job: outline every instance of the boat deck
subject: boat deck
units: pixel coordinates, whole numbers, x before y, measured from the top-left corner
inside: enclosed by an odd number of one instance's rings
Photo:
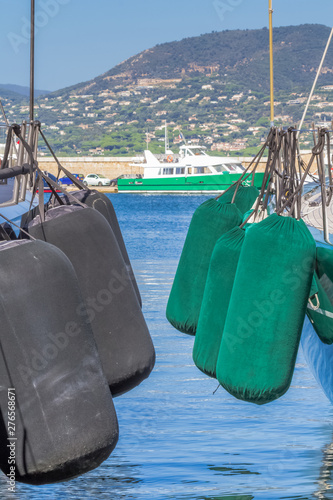
[[[302,218],[307,225],[318,230],[323,231],[323,210],[322,205],[321,190],[319,185],[317,185],[305,194],[302,199]],[[326,209],[328,228],[329,233],[333,235],[333,197],[330,204]]]

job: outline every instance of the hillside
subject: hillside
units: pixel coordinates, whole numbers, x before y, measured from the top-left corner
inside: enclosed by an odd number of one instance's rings
[[[26,96],[23,96],[23,95],[12,90],[5,85],[0,85],[0,98],[4,104],[7,104],[6,109],[10,108],[14,105],[24,103],[26,102]],[[2,120],[2,116],[1,118],[0,122]]]
[[[268,29],[225,31],[158,45],[132,57],[92,80],[37,98],[36,114],[45,126],[58,152],[69,155],[73,154],[132,155],[145,147],[147,127],[152,151],[159,152],[163,147],[163,126],[165,119],[170,125],[171,141],[177,144],[180,129],[187,139],[204,142],[212,151],[233,154],[253,151],[269,128],[269,78]],[[274,60],[277,124],[288,125],[295,123],[300,118],[329,34],[329,28],[319,25],[304,25],[276,28],[274,32]],[[315,121],[331,120],[333,116],[332,92],[333,88],[333,50],[332,46],[329,51],[308,118]],[[12,120],[18,121],[27,116],[27,102],[15,103],[8,101],[9,111]],[[305,135],[304,145],[309,141]]]
[[[255,90],[269,90],[268,28],[259,30],[239,30],[216,32],[182,40],[158,45],[132,57],[103,74],[92,80],[59,92],[55,95],[63,95],[69,92],[79,93],[88,91],[95,93],[114,87],[120,84],[125,85],[136,83],[141,79],[177,79],[192,78],[207,74],[218,74],[227,77],[229,82],[249,87]],[[296,88],[307,89],[313,80],[313,73],[317,68],[330,32],[330,28],[320,25],[302,25],[277,28],[274,31],[274,55],[275,87],[277,91],[288,91]],[[333,65],[333,50],[329,50],[321,83],[325,84],[332,81]]]
[[[30,95],[30,89],[29,87],[12,84],[0,84],[0,91],[9,91],[21,96],[26,96],[26,97]],[[50,91],[35,89],[34,93],[36,97],[50,93]]]

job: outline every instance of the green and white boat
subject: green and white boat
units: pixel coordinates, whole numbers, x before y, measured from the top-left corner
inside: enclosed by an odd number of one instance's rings
[[[239,160],[228,157],[209,156],[204,146],[185,145],[180,147],[179,155],[175,155],[170,151],[165,154],[163,158],[159,159],[149,150],[144,151],[145,161],[142,165],[144,168],[144,172],[141,178],[126,178],[118,179],[118,191],[123,192],[166,193],[181,192],[188,193],[223,192],[243,174],[245,169]],[[263,180],[263,173],[256,173],[254,183],[256,187],[260,188]],[[249,184],[253,181],[251,176],[245,181]]]

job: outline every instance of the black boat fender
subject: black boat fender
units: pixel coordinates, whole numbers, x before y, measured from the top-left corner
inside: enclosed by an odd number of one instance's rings
[[[55,245],[69,258],[77,274],[84,301],[81,308],[77,308],[77,314],[87,322],[91,324],[104,371],[114,397],[134,388],[150,375],[155,362],[155,350],[125,263],[114,233],[104,216],[94,209],[63,205],[48,210],[45,215],[45,222],[41,222],[40,215],[29,223],[27,229],[30,235]]]
[[[75,312],[83,303],[76,274],[68,258],[58,248],[41,241],[18,240],[0,243],[0,267],[1,271],[0,314],[1,329],[0,348],[0,467],[7,476],[9,487],[12,479],[31,484],[43,484],[67,480],[96,468],[110,455],[118,440],[118,423],[111,395],[103,372],[90,326]]]
[[[63,205],[75,205],[76,200],[79,204],[83,204],[100,212],[106,219],[112,228],[124,260],[141,308],[142,306],[142,301],[140,293],[132,267],[116,214],[112,203],[107,196],[94,190],[84,189],[69,193],[67,193],[60,187],[58,188],[65,192],[57,197],[59,198],[53,198],[44,205],[44,212],[52,208]],[[28,212],[22,215],[21,220],[21,227],[26,228],[29,223],[39,214],[39,207],[35,207]]]
[[[106,219],[109,223],[114,233],[127,268],[128,272],[131,277],[132,283],[140,304],[142,307],[142,302],[139,289],[135,277],[125,244],[114,207],[110,199],[106,195],[95,190],[85,189],[72,192],[70,197],[65,194],[60,196],[61,201],[67,204],[73,205],[74,202],[73,197],[82,203],[100,212]],[[54,206],[60,205],[55,199]]]

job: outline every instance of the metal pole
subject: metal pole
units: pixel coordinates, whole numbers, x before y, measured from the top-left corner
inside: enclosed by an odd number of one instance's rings
[[[269,36],[270,58],[270,106],[271,114],[270,112],[271,127],[275,126],[274,125],[274,84],[273,49],[273,17],[272,0],[269,0]]]
[[[299,136],[301,128],[302,128],[308,109],[309,106],[312,99],[313,94],[320,74],[322,69],[323,64],[330,44],[332,39],[333,33],[333,26],[323,55],[323,56],[319,67],[317,71],[316,77],[309,96],[303,115],[300,123],[298,133],[297,131],[297,136]]]
[[[35,49],[34,51],[35,33],[35,0],[31,0],[31,22],[30,45],[30,122],[34,121],[34,55]]]
[[[9,127],[10,125],[10,124],[7,117],[1,100],[0,101],[0,107],[6,126]],[[16,141],[14,140],[12,144],[16,154],[17,154],[17,152]]]
[[[5,123],[8,128],[10,125],[5,112],[1,99],[0,102],[0,107]]]

